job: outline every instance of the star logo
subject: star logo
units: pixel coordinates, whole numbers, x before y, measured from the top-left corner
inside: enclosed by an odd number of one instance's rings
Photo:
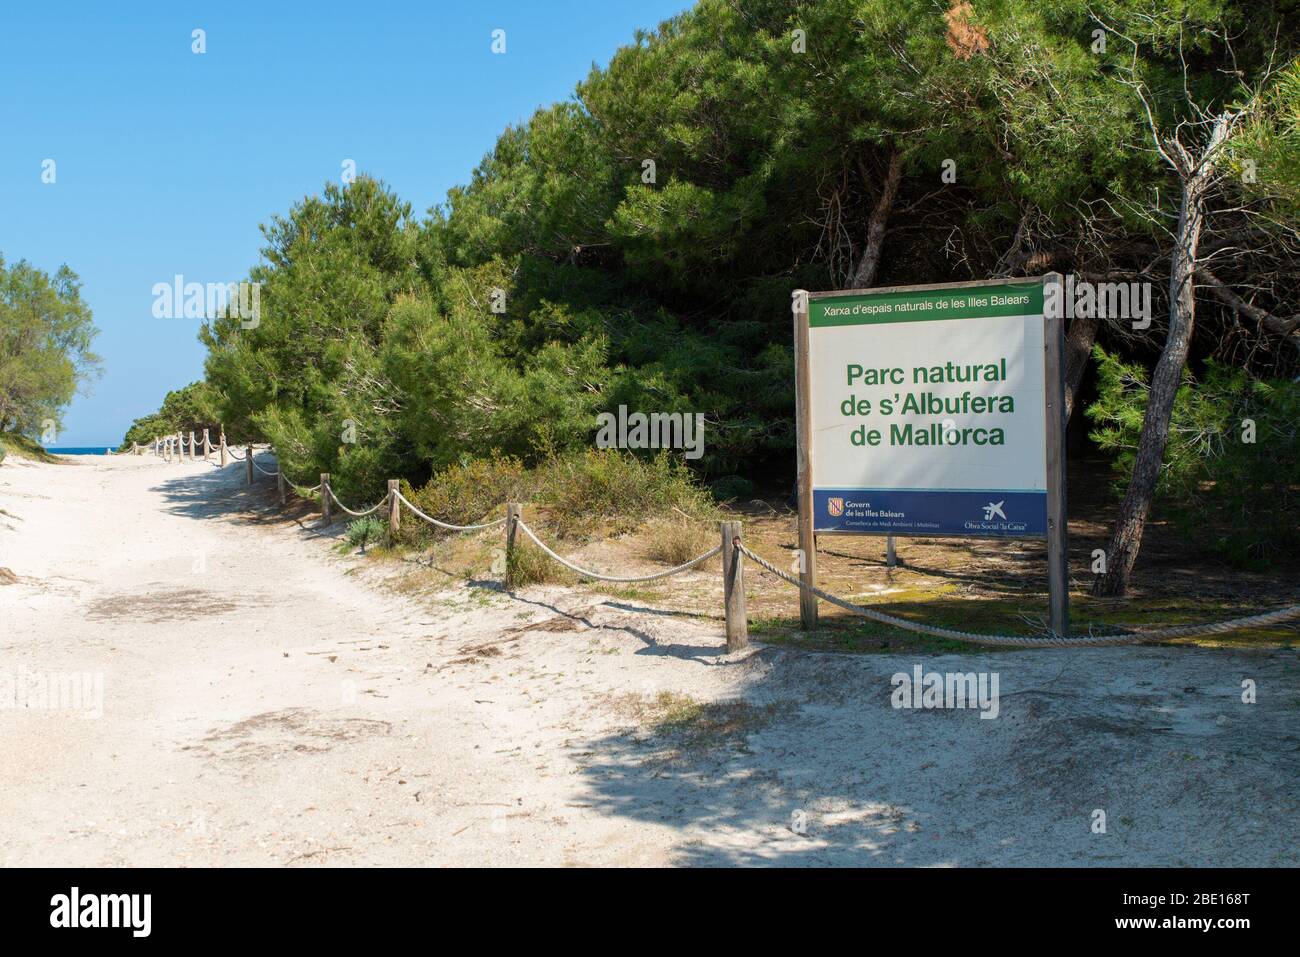
[[[994,503],[989,503],[983,507],[985,521],[991,521],[996,517],[1006,520],[1008,518],[1002,508],[1005,500]]]

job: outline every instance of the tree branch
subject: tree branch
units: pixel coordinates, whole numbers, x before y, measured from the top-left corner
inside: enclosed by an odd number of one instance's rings
[[[1212,294],[1231,307],[1254,321],[1264,330],[1276,335],[1288,337],[1300,326],[1300,314],[1287,319],[1276,316],[1264,309],[1246,301],[1235,293],[1224,283],[1205,265],[1198,265],[1195,270],[1196,278],[1200,280]]]

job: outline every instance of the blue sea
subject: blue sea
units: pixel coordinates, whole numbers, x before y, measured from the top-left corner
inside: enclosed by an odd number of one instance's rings
[[[104,455],[114,450],[110,447],[106,446],[98,446],[96,447],[48,447],[46,451],[54,454],[69,455]]]

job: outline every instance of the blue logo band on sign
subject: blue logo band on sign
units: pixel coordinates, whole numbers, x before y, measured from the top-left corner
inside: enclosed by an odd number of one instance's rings
[[[1047,530],[1047,500],[1045,491],[849,489],[813,489],[814,527],[816,531],[836,531],[901,535],[918,535],[1004,538],[1045,537]]]

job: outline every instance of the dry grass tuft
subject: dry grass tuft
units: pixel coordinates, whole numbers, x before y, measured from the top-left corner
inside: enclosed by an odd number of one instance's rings
[[[678,514],[668,518],[654,519],[648,522],[642,535],[645,541],[642,551],[646,558],[671,566],[677,566],[697,557],[718,543],[718,532],[715,528],[699,520]]]

